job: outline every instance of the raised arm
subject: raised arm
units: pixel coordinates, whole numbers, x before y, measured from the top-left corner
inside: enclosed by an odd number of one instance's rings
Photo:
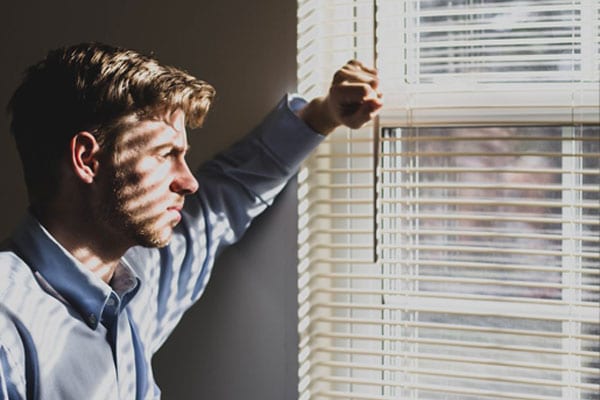
[[[382,106],[381,95],[377,90],[378,82],[376,72],[357,61],[351,61],[337,71],[327,94],[308,103],[299,97],[287,96],[248,136],[201,167],[196,174],[199,185],[198,193],[188,197],[183,218],[169,246],[156,251],[141,249],[130,251],[127,258],[133,266],[148,260],[146,253],[155,253],[151,258],[160,265],[160,269],[148,268],[147,264],[137,269],[151,284],[145,286],[155,293],[146,293],[142,288],[136,301],[156,318],[154,323],[150,320],[138,323],[155,325],[140,331],[153,333],[147,341],[153,344],[153,352],[161,345],[187,308],[200,297],[209,279],[216,255],[225,247],[237,241],[244,233],[254,218],[266,209],[297,170],[300,164],[324,138],[323,134],[328,134],[341,124],[357,129],[371,119]]]

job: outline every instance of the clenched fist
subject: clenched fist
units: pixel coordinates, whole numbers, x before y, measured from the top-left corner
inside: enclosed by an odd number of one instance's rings
[[[335,73],[327,96],[319,97],[314,99],[299,111],[299,115],[307,124],[320,133],[328,134],[341,124],[353,129],[357,129],[372,119],[382,107],[381,94],[378,90],[378,82],[377,71],[364,65],[359,61],[351,60]]]

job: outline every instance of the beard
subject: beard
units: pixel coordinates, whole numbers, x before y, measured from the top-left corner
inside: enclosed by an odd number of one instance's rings
[[[113,175],[104,191],[102,203],[96,208],[99,212],[100,222],[112,232],[117,240],[124,240],[132,244],[150,248],[160,248],[165,246],[170,242],[176,222],[165,220],[165,211],[156,206],[161,203],[160,199],[151,199],[150,191],[141,184],[141,179],[133,174],[117,171]]]

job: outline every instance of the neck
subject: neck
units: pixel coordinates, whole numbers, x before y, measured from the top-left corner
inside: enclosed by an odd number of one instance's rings
[[[71,208],[66,212],[47,209],[41,210],[34,207],[33,212],[40,222],[60,244],[86,268],[107,283],[111,280],[120,259],[130,246],[119,244],[124,242],[113,236],[105,233],[91,222],[90,216],[85,213],[79,213]]]

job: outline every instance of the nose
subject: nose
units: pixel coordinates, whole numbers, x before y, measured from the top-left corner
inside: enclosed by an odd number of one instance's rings
[[[177,171],[175,177],[170,186],[170,190],[181,195],[188,195],[194,193],[198,190],[199,186],[198,182],[194,176],[191,172],[186,162],[183,160],[177,164]]]

